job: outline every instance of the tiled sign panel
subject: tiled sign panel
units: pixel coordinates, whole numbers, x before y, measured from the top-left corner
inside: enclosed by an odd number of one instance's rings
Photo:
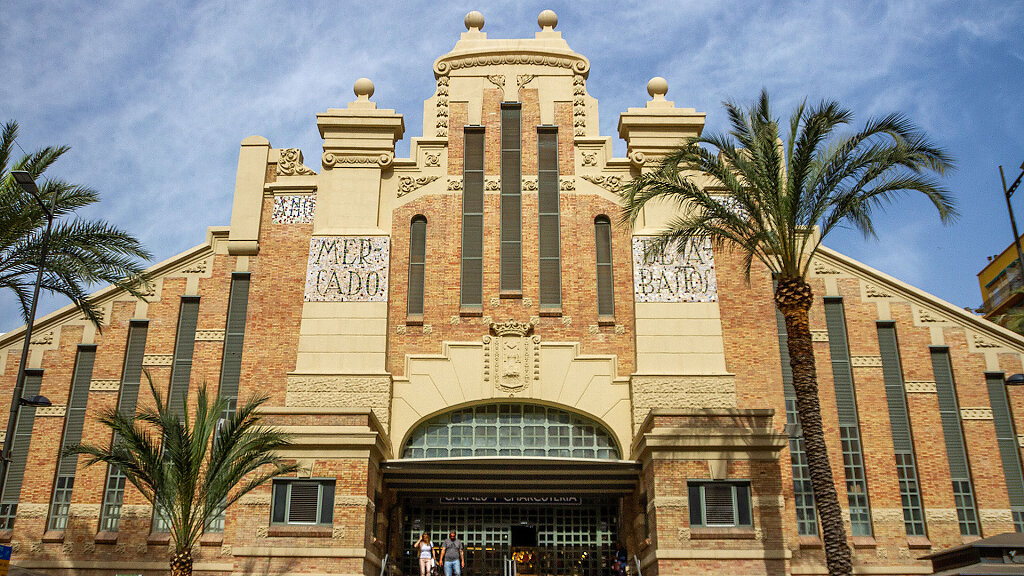
[[[388,289],[389,236],[323,236],[311,238],[305,290],[305,301],[367,302],[372,301],[387,301]]]
[[[647,249],[653,239],[640,236],[633,236],[634,291],[636,302],[717,302],[717,284],[712,246],[710,240],[689,241],[679,250],[672,248],[659,253],[650,253]]]
[[[312,223],[314,217],[316,202],[316,197],[311,195],[291,195],[289,196],[275,196],[272,218],[273,223],[289,224],[294,223]]]

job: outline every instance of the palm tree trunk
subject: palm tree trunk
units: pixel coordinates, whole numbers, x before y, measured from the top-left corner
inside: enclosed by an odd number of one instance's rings
[[[775,293],[775,303],[785,319],[790,359],[798,414],[804,442],[817,511],[821,522],[827,566],[831,575],[848,575],[852,573],[852,560],[826,445],[824,440],[814,354],[809,328],[808,313],[813,301],[813,294],[809,284],[801,278],[780,280]]]
[[[186,550],[175,554],[170,560],[171,576],[192,576],[193,570],[193,559],[190,551]]]

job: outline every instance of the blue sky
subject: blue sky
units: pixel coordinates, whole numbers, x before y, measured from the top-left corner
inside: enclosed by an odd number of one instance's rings
[[[321,147],[314,114],[353,101],[352,83],[364,75],[376,83],[375,102],[405,115],[406,134],[397,155],[407,156],[409,138],[421,134],[423,103],[433,92],[432,60],[453,48],[468,10],[481,10],[491,38],[532,37],[540,10],[555,9],[564,39],[592,62],[587,91],[600,101],[600,133],[614,137],[619,113],[646,102],[646,81],[656,75],[668,79],[670,101],[705,112],[709,131],[726,128],[720,101],[750,102],[762,87],[768,88],[781,117],[802,99],[836,98],[855,112],[858,125],[872,115],[904,111],[957,159],[958,170],[945,181],[958,199],[962,216],[956,224],[943,227],[927,202],[907,197],[876,218],[880,238],[864,240],[857,232],[840,231],[826,242],[829,246],[962,307],[981,305],[975,273],[1012,240],[997,168],[1001,163],[1013,179],[1024,157],[1024,2],[645,2],[500,2],[304,3],[294,2],[178,3],[34,1],[6,1],[0,21],[0,121],[17,120],[21,127],[20,145],[28,150],[55,143],[73,147],[51,174],[99,189],[104,201],[81,216],[106,218],[140,237],[160,261],[204,241],[206,226],[229,224],[239,141],[254,133],[267,137],[275,147],[299,147],[316,170]],[[0,293],[0,332],[21,325],[12,296]],[[41,303],[40,316],[65,304],[51,297]],[[615,137],[615,153],[621,157],[626,147]],[[1024,202],[1015,204],[1024,222]]]

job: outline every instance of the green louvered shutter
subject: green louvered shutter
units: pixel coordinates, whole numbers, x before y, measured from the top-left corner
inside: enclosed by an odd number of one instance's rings
[[[422,216],[417,216],[412,219],[410,230],[410,246],[407,314],[413,317],[417,316],[422,317],[424,310],[425,257],[425,249],[427,226],[427,219]]]
[[[465,127],[463,207],[460,303],[462,308],[472,310],[482,310],[482,284],[484,185],[484,131],[482,127]]]
[[[236,273],[232,275],[225,333],[224,348],[219,392],[219,396],[232,402],[232,410],[238,395],[247,312],[247,304],[250,285],[250,273]]]
[[[598,216],[595,220],[596,270],[597,288],[597,304],[599,317],[610,318],[614,316],[614,296],[613,271],[611,249],[611,223],[607,216]]]
[[[183,296],[181,301],[177,334],[170,379],[170,386],[167,403],[171,413],[180,416],[184,415],[184,403],[188,394],[199,308],[199,297]]]
[[[1016,531],[1020,532],[1024,530],[1021,517],[1024,512],[1024,476],[1022,472],[1016,434],[1012,420],[1012,416],[1006,391],[1003,372],[988,372],[985,377],[990,399],[999,450]]]
[[[937,392],[940,416],[945,442],[960,530],[962,535],[980,535],[977,510],[973,492],[973,485],[970,475],[959,410],[948,347],[944,346],[931,346],[930,351]]]
[[[89,390],[95,358],[96,345],[80,345],[78,349],[65,416],[65,427],[58,460],[57,473],[49,513],[48,530],[66,530],[72,493],[74,486],[78,456],[63,454],[66,448],[80,443],[84,422]]]
[[[13,441],[6,482],[4,487],[0,509],[0,529],[12,529],[17,512],[17,504],[19,500],[30,446],[36,408],[28,406],[22,406],[19,411],[13,440],[5,438],[5,441]],[[39,394],[41,386],[43,371],[35,369],[26,369],[22,397],[31,397]]]
[[[558,157],[558,136],[557,127],[538,127],[538,184],[539,230],[538,246],[539,256],[539,297],[541,309],[561,309],[560,258],[560,223]]]
[[[508,294],[522,294],[522,218],[521,205],[522,201],[521,148],[521,109],[519,103],[503,103],[501,109],[501,164],[500,247],[500,292]]]

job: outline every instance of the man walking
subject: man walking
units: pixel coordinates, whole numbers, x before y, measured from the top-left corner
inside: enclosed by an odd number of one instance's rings
[[[464,544],[456,538],[456,533],[453,529],[449,534],[449,538],[442,543],[442,558],[445,576],[461,576],[461,572],[465,565],[464,550]]]

